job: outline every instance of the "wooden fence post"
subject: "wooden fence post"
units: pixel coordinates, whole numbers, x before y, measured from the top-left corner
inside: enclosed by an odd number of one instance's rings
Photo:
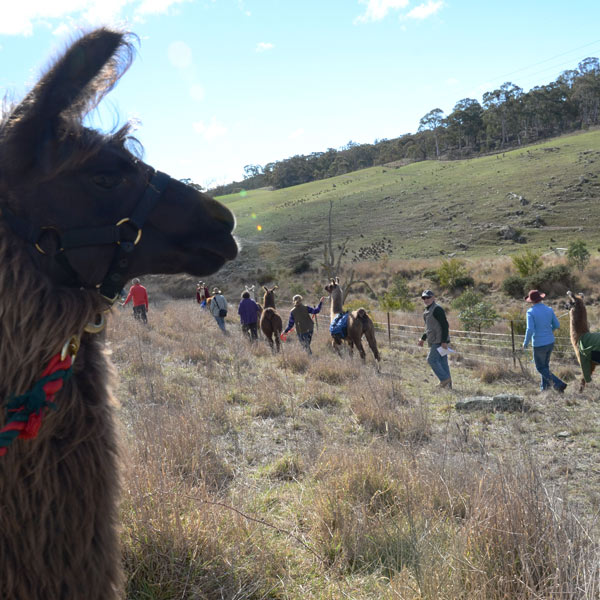
[[[390,319],[390,315],[388,311],[387,313],[387,319],[388,337],[388,341],[391,347],[391,332]]]
[[[515,347],[514,328],[514,324],[512,319],[510,322],[511,336],[512,348],[513,362],[513,366],[516,366],[516,352]]]

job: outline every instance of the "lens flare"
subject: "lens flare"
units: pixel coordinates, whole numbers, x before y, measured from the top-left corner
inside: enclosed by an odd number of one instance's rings
[[[262,225],[257,225],[257,229],[258,231],[262,231]]]
[[[247,191],[242,189],[239,193],[240,197],[244,197],[247,196],[248,192]]]
[[[258,216],[254,213],[252,213],[251,216],[252,219],[256,219],[257,217]]]

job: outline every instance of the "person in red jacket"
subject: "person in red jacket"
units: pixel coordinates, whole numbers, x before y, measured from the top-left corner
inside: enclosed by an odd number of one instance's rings
[[[148,300],[148,296],[146,288],[140,284],[140,280],[136,278],[132,280],[132,285],[129,290],[127,297],[123,305],[126,305],[131,300],[133,300],[133,312],[135,318],[144,322],[147,323]]]

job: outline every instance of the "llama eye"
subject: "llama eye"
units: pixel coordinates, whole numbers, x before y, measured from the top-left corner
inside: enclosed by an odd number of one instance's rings
[[[121,174],[105,173],[99,173],[92,176],[92,181],[95,185],[104,189],[111,189],[117,187],[121,183],[122,179]]]

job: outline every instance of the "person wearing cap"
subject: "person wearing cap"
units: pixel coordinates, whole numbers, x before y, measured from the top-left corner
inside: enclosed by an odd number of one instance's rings
[[[319,313],[321,309],[324,297],[321,297],[318,305],[314,307],[302,304],[303,297],[297,293],[292,299],[294,306],[290,312],[288,324],[282,335],[284,335],[295,326],[299,341],[308,353],[313,354],[310,347],[314,328],[314,322],[310,315],[315,315]]]
[[[227,333],[224,319],[227,314],[227,310],[228,306],[225,298],[218,287],[214,287],[212,291],[212,295],[210,299],[209,309],[221,330],[225,333]]]
[[[560,324],[552,308],[543,303],[544,294],[537,290],[531,290],[525,300],[533,305],[527,311],[526,317],[527,327],[523,344],[523,349],[527,348],[530,342],[532,343],[534,363],[541,376],[540,390],[544,391],[552,387],[562,394],[568,385],[550,371],[549,363],[555,340],[553,331],[559,328]]]
[[[123,306],[129,303],[131,299],[133,302],[133,310],[134,316],[137,320],[141,320],[142,322],[147,323],[148,300],[148,296],[146,288],[142,286],[139,279],[136,278],[132,280],[132,285],[129,290],[127,297],[123,303]]]
[[[252,342],[256,341],[258,338],[257,330],[258,324],[258,316],[261,310],[261,308],[255,301],[250,298],[250,294],[247,290],[242,293],[242,297],[238,307],[238,313],[240,317],[242,332],[249,337]]]
[[[447,355],[441,356],[437,349],[441,347],[447,350],[449,342],[449,326],[444,309],[435,302],[435,294],[429,289],[422,292],[421,297],[426,308],[423,314],[425,325],[425,332],[419,341],[418,346],[422,347],[427,340],[429,350],[427,361],[434,373],[440,381],[439,386],[443,388],[447,387],[452,389],[452,382]]]

